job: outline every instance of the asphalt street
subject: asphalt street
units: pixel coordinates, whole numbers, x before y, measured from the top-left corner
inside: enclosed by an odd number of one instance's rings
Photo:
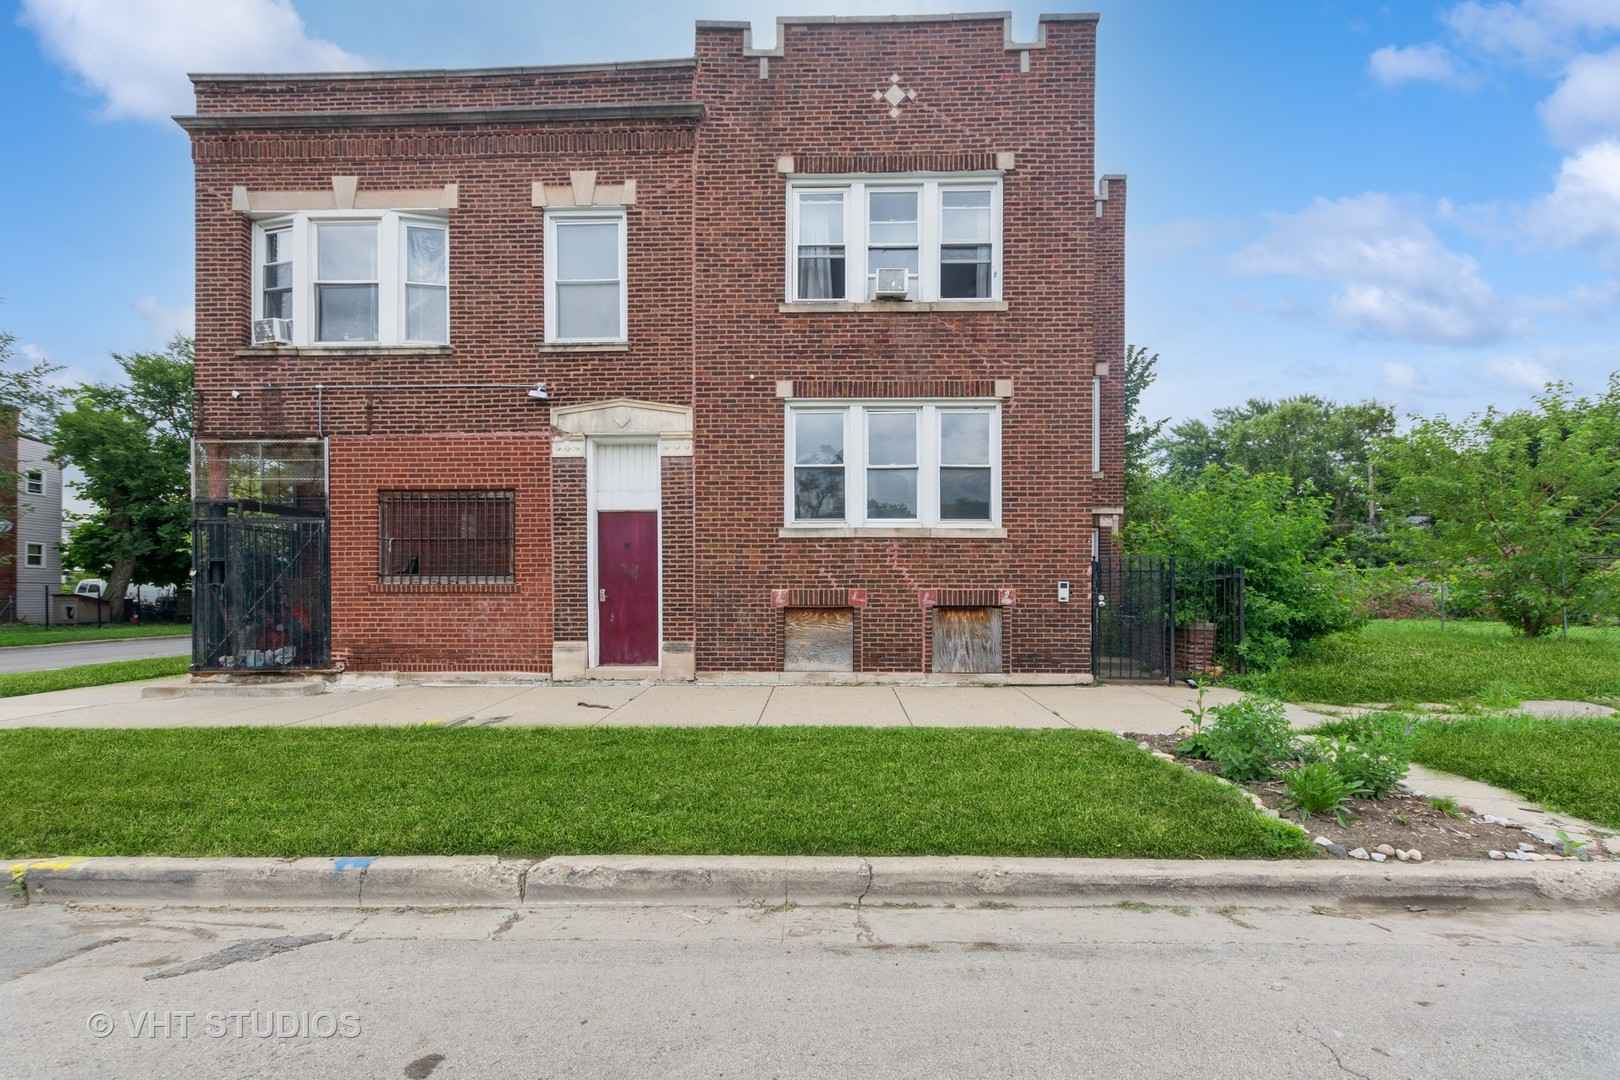
[[[1620,992],[1620,913],[1600,910],[1504,911],[995,907],[575,907],[425,911],[76,909],[50,905],[0,911],[0,1077],[555,1077],[1133,1077],[1591,1078],[1620,1076],[1620,1031],[1611,1020]]]
[[[116,639],[0,648],[0,673],[10,673],[51,670],[67,667],[130,660],[190,655],[191,639],[187,636]]]

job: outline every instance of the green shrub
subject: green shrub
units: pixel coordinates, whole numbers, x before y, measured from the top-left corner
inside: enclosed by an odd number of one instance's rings
[[[1379,799],[1393,791],[1409,771],[1411,752],[1406,732],[1389,724],[1357,720],[1343,725],[1341,737],[1326,740],[1322,758],[1364,797]]]
[[[1291,759],[1294,753],[1292,734],[1281,701],[1246,694],[1239,702],[1211,708],[1216,720],[1197,735],[1177,745],[1180,752],[1215,762],[1221,776],[1234,781],[1260,780],[1274,776],[1275,762]]]
[[[1335,769],[1334,765],[1327,761],[1318,761],[1298,766],[1282,775],[1286,787],[1288,809],[1297,811],[1301,820],[1317,814],[1330,813],[1344,826],[1347,800],[1362,794],[1353,783]]]

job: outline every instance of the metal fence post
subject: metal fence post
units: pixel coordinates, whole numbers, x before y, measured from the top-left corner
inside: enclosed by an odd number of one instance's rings
[[[1166,675],[1166,685],[1173,684],[1177,674],[1176,663],[1176,562],[1175,557],[1172,553],[1168,561],[1169,593],[1169,611],[1168,624],[1169,646],[1168,650],[1169,658]]]

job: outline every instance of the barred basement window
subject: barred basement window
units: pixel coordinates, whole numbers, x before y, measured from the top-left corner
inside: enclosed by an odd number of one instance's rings
[[[511,584],[514,580],[514,493],[510,491],[456,492],[384,492],[379,496],[380,524],[379,581],[386,584]]]

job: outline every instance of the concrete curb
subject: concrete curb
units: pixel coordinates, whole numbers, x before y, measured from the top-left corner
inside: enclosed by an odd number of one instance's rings
[[[1368,864],[1320,861],[1294,862],[951,858],[621,857],[559,857],[538,862],[481,857],[416,857],[265,859],[92,858],[11,862],[11,878],[21,881],[26,902],[124,906],[246,907],[537,907],[572,904],[850,905],[884,903],[1070,905],[1129,902],[1256,906],[1301,903],[1326,906],[1577,906],[1620,909],[1620,863],[1478,863]]]

